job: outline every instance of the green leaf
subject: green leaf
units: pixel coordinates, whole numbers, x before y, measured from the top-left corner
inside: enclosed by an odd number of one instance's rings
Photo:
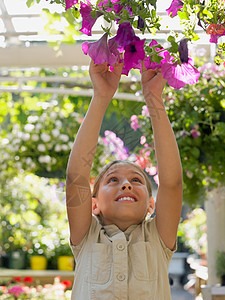
[[[202,13],[206,15],[210,18],[213,18],[213,14],[205,8],[202,12]]]
[[[163,58],[156,54],[152,56],[151,55],[151,59],[153,62],[160,63],[162,59]]]
[[[171,42],[171,46],[172,45],[169,49],[169,51],[173,53],[177,53],[179,45],[178,47],[178,44],[175,42]]]
[[[193,148],[192,147],[190,151],[192,155],[196,158],[198,158],[200,154],[200,150],[198,148],[194,147]]]
[[[170,35],[167,39],[167,41],[171,43],[174,42],[175,42],[175,37]]]
[[[34,5],[34,0],[27,0],[26,4],[28,8],[29,8]]]
[[[180,19],[185,20],[189,20],[189,16],[188,13],[180,11],[178,11],[178,15]]]

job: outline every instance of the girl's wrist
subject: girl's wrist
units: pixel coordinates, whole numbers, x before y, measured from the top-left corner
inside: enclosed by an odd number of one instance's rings
[[[99,109],[103,109],[106,110],[111,101],[111,98],[103,96],[104,95],[98,95],[94,94],[91,101],[92,102],[99,106]]]

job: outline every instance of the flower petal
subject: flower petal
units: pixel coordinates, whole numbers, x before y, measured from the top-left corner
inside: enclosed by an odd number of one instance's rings
[[[87,42],[87,41],[82,44],[82,49],[85,55],[86,54],[87,55],[88,54],[93,60],[95,64],[101,64],[107,61],[108,65],[113,65],[116,63],[117,59],[117,58],[114,54],[110,52],[107,42],[107,40],[108,34],[106,33],[96,42],[91,42],[93,43]]]
[[[74,5],[78,3],[78,0],[65,0],[66,8],[65,7],[66,10],[70,8]]]
[[[92,8],[87,4],[83,2],[80,2],[80,13],[82,17],[82,28],[79,30],[83,33],[89,36],[91,36],[91,30],[98,17],[99,17],[103,14],[101,12],[97,12],[96,16],[94,19],[91,15]]]
[[[167,11],[168,15],[171,15],[173,17],[177,15],[178,10],[180,10],[183,6],[183,2],[179,0],[173,0],[169,8],[165,10]]]

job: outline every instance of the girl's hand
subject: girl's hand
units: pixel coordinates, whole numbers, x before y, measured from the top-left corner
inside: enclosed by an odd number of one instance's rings
[[[144,98],[146,99],[151,93],[155,95],[154,96],[161,98],[162,92],[165,86],[166,82],[166,81],[163,77],[161,70],[157,69],[157,70],[146,69],[145,65],[144,67],[144,62],[142,61],[141,81],[142,86],[142,90]]]
[[[95,65],[93,59],[90,64],[89,72],[93,86],[94,92],[94,96],[104,98],[111,100],[115,93],[118,87],[123,67],[123,63],[121,63],[117,62],[114,66],[114,70],[111,72],[108,67],[106,62],[100,65],[96,64]]]

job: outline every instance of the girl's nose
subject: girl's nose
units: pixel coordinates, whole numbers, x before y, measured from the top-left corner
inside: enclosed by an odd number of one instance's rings
[[[122,185],[121,187],[121,191],[122,189],[123,191],[127,189],[128,190],[132,190],[133,188],[129,181],[125,181]]]

